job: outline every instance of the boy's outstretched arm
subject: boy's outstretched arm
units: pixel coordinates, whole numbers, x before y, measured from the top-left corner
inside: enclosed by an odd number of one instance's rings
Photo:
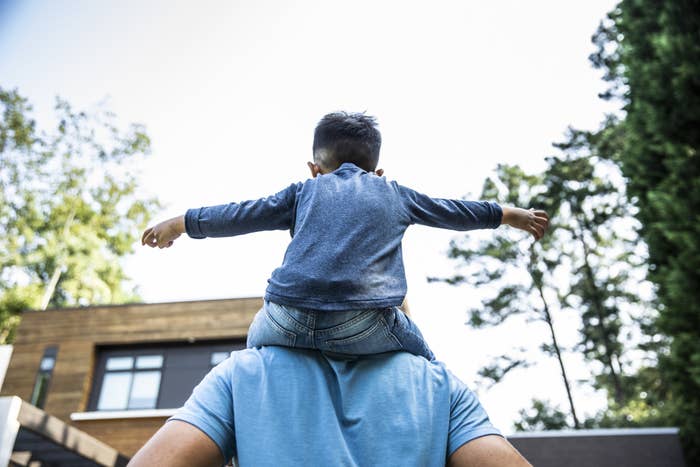
[[[185,223],[185,216],[181,215],[162,222],[152,227],[147,228],[142,235],[142,245],[147,245],[153,248],[157,247],[162,249],[170,247],[173,243],[181,234],[186,232]]]
[[[548,227],[549,221],[549,217],[545,211],[532,209],[528,210],[514,207],[502,207],[503,214],[501,223],[523,230],[531,234],[538,240],[542,238]]]

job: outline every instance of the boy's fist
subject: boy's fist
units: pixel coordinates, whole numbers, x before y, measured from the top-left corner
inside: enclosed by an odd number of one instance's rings
[[[153,248],[167,248],[173,245],[174,240],[178,238],[185,230],[184,216],[180,216],[162,222],[145,230],[142,236],[142,245],[147,245]]]
[[[548,227],[549,221],[549,217],[545,211],[540,210],[503,207],[503,214],[502,223],[525,231],[531,233],[537,241],[542,238]]]

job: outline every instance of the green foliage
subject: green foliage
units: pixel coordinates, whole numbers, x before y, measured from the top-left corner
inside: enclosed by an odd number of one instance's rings
[[[559,430],[568,428],[567,415],[557,407],[552,407],[548,401],[537,399],[533,399],[531,408],[519,410],[520,420],[514,424],[515,431],[532,431]]]
[[[604,411],[594,420],[595,426],[604,427],[655,427],[668,425],[667,407],[668,393],[666,386],[660,376],[658,367],[652,366],[647,366],[640,369],[632,375],[623,377],[623,383],[628,395],[623,405],[611,404],[608,410]]]
[[[632,215],[632,207],[625,194],[625,188],[616,165],[600,155],[602,150],[614,152],[616,140],[610,137],[615,131],[616,121],[608,120],[605,127],[597,133],[583,132],[570,129],[565,142],[556,145],[562,152],[561,156],[548,158],[548,166],[544,177],[548,196],[560,202],[556,213],[558,229],[553,233],[556,249],[567,258],[571,267],[568,292],[562,296],[564,308],[581,315],[580,348],[586,360],[602,363],[602,371],[595,375],[596,387],[608,390],[615,404],[623,405],[628,397],[623,381],[624,366],[633,364],[623,357],[627,348],[622,332],[623,322],[642,318],[648,311],[648,303],[637,294],[647,272],[644,267],[645,251],[640,246]]]
[[[466,274],[459,273],[452,277],[439,280],[455,285],[466,284],[479,290],[488,283],[490,290],[496,289],[496,293],[483,299],[480,307],[470,310],[468,322],[472,327],[496,326],[517,315],[525,317],[529,321],[545,325],[552,340],[545,345],[545,353],[556,358],[559,365],[564,386],[570,405],[571,420],[575,428],[579,426],[569,382],[563,362],[562,351],[557,341],[552,315],[553,297],[556,303],[557,288],[553,274],[554,269],[559,263],[559,253],[551,247],[552,236],[546,236],[538,242],[533,242],[532,237],[521,231],[503,228],[495,231],[490,239],[475,243],[468,237],[450,242],[449,258],[455,259]],[[495,176],[485,181],[481,197],[509,206],[554,208],[549,197],[545,196],[546,186],[542,175],[527,174],[518,166],[498,165]],[[502,380],[511,370],[529,367],[533,363],[521,356],[500,355],[480,371],[480,377],[495,384]],[[518,353],[523,354],[523,348]]]
[[[618,121],[610,117],[599,132],[591,133],[570,129],[564,142],[555,145],[560,151],[558,155],[547,158],[547,169],[538,175],[525,174],[519,167],[498,166],[495,177],[485,182],[482,198],[496,200],[504,205],[545,208],[551,216],[550,231],[541,241],[533,244],[522,233],[499,229],[491,240],[476,245],[468,241],[450,243],[449,256],[465,266],[467,271],[444,280],[453,285],[465,283],[478,288],[487,284],[497,287],[497,293],[482,300],[481,307],[469,311],[468,324],[474,327],[498,326],[516,314],[547,323],[552,341],[541,344],[540,351],[558,359],[575,426],[580,426],[576,416],[570,386],[562,360],[563,350],[557,341],[552,320],[552,311],[575,313],[580,319],[580,340],[576,348],[591,364],[590,384],[609,393],[609,407],[586,425],[612,424],[633,407],[648,404],[638,396],[645,391],[636,382],[635,370],[646,371],[657,363],[649,354],[663,349],[663,343],[642,337],[640,332],[652,330],[648,324],[653,312],[649,302],[652,290],[646,279],[646,251],[635,230],[634,210],[625,193],[624,182],[612,158],[616,155],[620,144]],[[479,372],[482,377],[497,383],[511,370],[528,366],[530,362],[512,355],[502,355]],[[655,406],[645,412],[638,410],[633,414],[638,423],[644,423],[642,416],[652,417]],[[645,362],[636,361],[641,357],[646,358]]]
[[[660,410],[655,398],[647,394],[660,394],[664,391],[650,379],[642,377],[654,373],[657,362],[656,355],[665,349],[663,340],[656,338],[650,322],[656,314],[651,285],[646,280],[647,251],[636,230],[639,224],[634,219],[635,209],[627,196],[624,181],[615,162],[621,151],[622,137],[621,123],[615,117],[608,117],[597,132],[588,132],[569,129],[565,141],[555,145],[562,153],[547,159],[548,166],[543,175],[546,196],[549,200],[555,221],[551,234],[551,246],[560,253],[559,276],[562,280],[559,297],[562,308],[581,317],[580,342],[576,348],[591,364],[593,386],[608,393],[608,407],[595,418],[584,421],[584,426],[629,426],[632,419],[639,427],[659,418]]]
[[[88,113],[74,111],[67,102],[58,99],[55,108],[56,128],[41,131],[32,116],[32,107],[17,91],[0,88],[0,229],[3,233],[0,242],[0,343],[11,341],[22,310],[47,305],[54,307],[123,302],[136,299],[134,293],[122,287],[126,278],[118,259],[131,252],[139,230],[144,227],[150,214],[159,205],[155,199],[144,199],[139,196],[134,163],[149,153],[150,141],[142,125],[132,125],[124,131],[116,127],[114,115],[104,110]]]
[[[533,364],[521,356],[515,358],[508,355],[501,355],[492,360],[492,362],[481,369],[478,372],[479,377],[486,381],[490,382],[490,385],[497,384],[511,371],[517,368],[526,368]],[[522,347],[519,351],[521,355],[526,351]]]
[[[641,232],[649,247],[650,278],[657,286],[661,307],[655,324],[658,330],[670,338],[670,351],[659,359],[661,375],[668,385],[669,392],[666,407],[673,423],[679,425],[689,465],[700,465],[700,286],[700,154],[700,80],[700,8],[696,1],[679,1],[623,0],[601,26],[594,39],[599,51],[592,57],[594,64],[604,69],[612,87],[606,96],[620,99],[624,105],[623,144],[617,156],[639,210],[637,216],[642,224]]]

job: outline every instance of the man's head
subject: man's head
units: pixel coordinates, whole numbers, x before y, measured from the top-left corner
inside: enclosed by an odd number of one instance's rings
[[[375,118],[361,113],[335,112],[325,115],[319,122],[314,132],[313,150],[314,164],[320,169],[321,173],[328,173],[338,168],[342,163],[350,162],[369,172],[375,171],[378,162],[381,143],[381,135],[377,127]]]

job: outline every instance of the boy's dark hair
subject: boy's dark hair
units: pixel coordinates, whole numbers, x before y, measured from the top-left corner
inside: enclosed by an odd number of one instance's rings
[[[326,115],[322,118],[316,127],[314,135],[313,147],[314,161],[328,170],[334,170],[345,162],[350,162],[367,171],[374,171],[378,163],[381,141],[381,135],[377,127],[376,119],[363,113],[334,112]]]

